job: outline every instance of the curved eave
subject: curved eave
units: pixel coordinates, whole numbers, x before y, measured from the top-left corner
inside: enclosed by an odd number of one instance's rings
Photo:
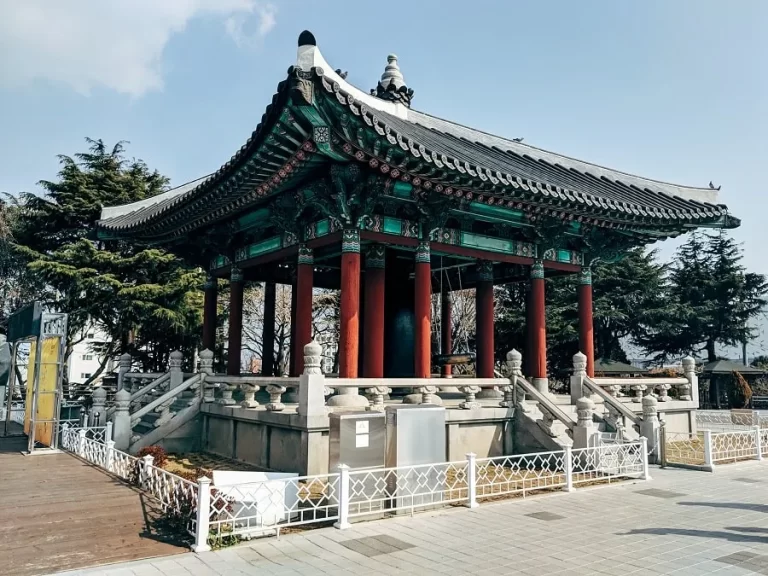
[[[213,174],[161,195],[154,201],[103,209],[102,218],[98,223],[99,235],[103,237],[164,238],[181,234],[215,221],[222,219],[282,187],[294,174],[299,173],[302,163],[316,150],[307,132],[296,122],[287,105],[289,101],[292,73],[291,68],[288,78],[279,84],[277,91],[262,117],[261,121],[248,140],[232,157]],[[287,130],[285,124],[293,125],[293,130]]]
[[[727,207],[677,195],[680,187],[674,186],[666,191],[648,188],[641,189],[618,180],[610,180],[603,173],[600,177],[529,156],[517,154],[510,148],[489,147],[486,136],[470,141],[472,131],[463,134],[443,132],[412,122],[401,113],[396,115],[382,109],[374,109],[351,93],[322,68],[316,67],[314,71],[319,92],[326,94],[329,107],[341,107],[366,130],[370,141],[378,140],[385,146],[400,148],[405,159],[387,161],[373,150],[373,146],[365,146],[358,133],[350,136],[350,131],[337,130],[337,134],[344,142],[344,151],[394,177],[412,183],[416,186],[461,198],[500,203],[537,214],[544,210],[544,215],[565,218],[581,214],[577,221],[588,221],[598,215],[600,221],[590,223],[612,227],[620,227],[636,223],[681,228],[691,224],[698,226],[715,226],[719,224],[734,223],[735,219],[726,219]],[[421,165],[418,171],[409,168],[414,165]]]

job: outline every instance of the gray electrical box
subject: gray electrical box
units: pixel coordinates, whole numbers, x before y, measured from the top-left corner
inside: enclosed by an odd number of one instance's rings
[[[382,412],[366,411],[368,412],[350,412],[332,413],[329,417],[329,472],[336,472],[338,464],[345,464],[352,469],[371,468],[384,466],[386,433],[385,416]]]
[[[354,472],[350,478],[350,514],[365,513],[367,520],[372,518],[369,513],[377,510],[383,513],[387,499],[386,484],[383,479],[385,474],[381,472],[385,461],[386,421],[385,413],[373,411],[332,413],[329,417],[329,472],[336,472],[339,464],[345,464]],[[371,472],[360,472],[369,469]]]
[[[442,406],[428,405],[395,405],[386,407],[386,467],[391,468],[435,464],[431,467],[418,468],[407,473],[398,473],[397,477],[391,475],[387,476],[388,485],[387,489],[392,499],[390,505],[394,508],[406,508],[410,506],[423,506],[440,502],[442,498],[440,492],[444,486],[446,475],[446,444],[445,410]]]

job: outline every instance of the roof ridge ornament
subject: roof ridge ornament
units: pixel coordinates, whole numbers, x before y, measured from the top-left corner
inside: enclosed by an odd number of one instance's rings
[[[398,57],[394,54],[390,54],[387,58],[388,62],[376,88],[371,90],[371,94],[376,96],[381,99],[403,104],[407,107],[410,107],[414,93],[413,89],[408,88],[398,64]]]

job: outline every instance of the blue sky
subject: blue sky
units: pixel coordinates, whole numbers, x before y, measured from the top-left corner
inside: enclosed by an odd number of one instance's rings
[[[297,35],[306,28],[314,32],[323,54],[332,66],[350,71],[348,80],[364,89],[374,87],[391,51],[397,54],[407,83],[415,90],[414,108],[576,157],[653,178],[692,185],[722,184],[721,199],[744,224],[733,235],[744,244],[747,267],[768,274],[768,260],[764,256],[768,205],[762,174],[768,155],[768,46],[764,33],[768,25],[768,1],[719,2],[711,0],[601,1],[423,0],[372,2],[340,0],[114,0],[68,0],[54,3],[43,0],[6,0],[0,4],[0,191],[35,190],[37,180],[55,177],[58,154],[82,150],[84,137],[129,141],[128,153],[141,158],[179,184],[215,170],[245,142],[295,57]],[[676,244],[666,242],[661,253],[670,256]]]

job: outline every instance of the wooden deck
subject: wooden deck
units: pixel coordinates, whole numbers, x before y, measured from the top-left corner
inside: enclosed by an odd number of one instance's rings
[[[67,453],[27,456],[18,453],[25,447],[26,438],[0,438],[0,575],[28,576],[151,557],[188,552],[187,548],[163,541],[152,532],[151,523],[157,512],[152,500],[98,469]]]

